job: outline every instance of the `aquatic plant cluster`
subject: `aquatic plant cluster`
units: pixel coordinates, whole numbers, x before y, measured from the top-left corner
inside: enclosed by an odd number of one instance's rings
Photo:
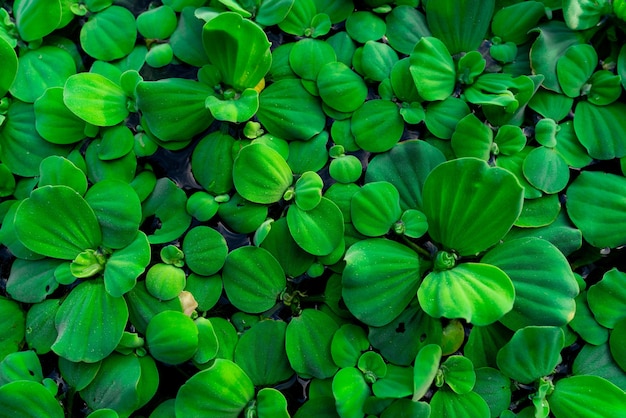
[[[14,0],[0,4],[0,417],[180,418],[199,417],[381,417],[626,417],[626,267],[623,263],[626,240],[626,0],[160,0]]]

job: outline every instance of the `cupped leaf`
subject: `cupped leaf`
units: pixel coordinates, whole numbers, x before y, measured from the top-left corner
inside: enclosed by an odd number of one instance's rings
[[[38,183],[38,187],[49,185],[65,185],[73,189],[82,196],[87,192],[87,179],[83,171],[68,159],[60,156],[49,156],[42,161],[40,165],[40,175]]]
[[[426,15],[429,27],[434,36],[442,40],[453,55],[462,52],[469,52],[478,48],[485,37],[490,25],[495,6],[495,0],[484,1],[476,0],[464,0],[460,2],[455,0],[442,0],[427,2]]]
[[[618,102],[605,106],[598,106],[588,102],[579,102],[575,108],[574,127],[575,132],[581,144],[587,149],[589,156],[595,159],[606,160],[626,156],[626,121],[622,116],[626,110],[626,104]]]
[[[175,403],[176,414],[182,416],[218,416],[226,418],[238,418],[248,403],[254,398],[254,384],[242,369],[232,361],[218,358],[212,366],[195,374],[182,385],[178,391]]]
[[[461,158],[438,165],[430,174],[424,183],[423,194],[424,201],[423,210],[429,222],[429,233],[435,241],[442,243],[445,247],[456,251],[461,255],[477,254],[494,244],[506,234],[521,212],[523,201],[523,190],[513,174],[506,170],[496,167],[489,167],[486,162],[473,158]]]
[[[46,256],[68,260],[72,260],[82,251],[88,249],[95,249],[102,243],[102,234],[96,216],[85,200],[75,191],[67,186],[44,186],[33,191],[28,199],[24,200],[17,209],[15,220],[15,229],[19,240],[28,248],[35,252]]]
[[[497,246],[484,255],[481,261],[498,267],[504,271],[512,281],[515,288],[515,298],[513,310],[499,320],[509,328],[513,330],[532,325],[553,326],[562,326],[571,321],[576,310],[576,305],[574,299],[578,293],[578,286],[567,260],[555,246],[547,241],[536,238],[531,237],[512,240]],[[539,257],[543,259],[541,263],[533,262]]]
[[[140,225],[142,215],[141,210],[141,203],[134,189],[127,183],[116,180],[104,180],[93,185],[85,195],[85,200],[95,213],[102,232],[102,244],[109,248],[118,249],[126,246],[134,240]]]
[[[626,392],[616,386],[604,378],[596,376],[572,376],[559,380],[555,385],[554,392],[548,396],[548,400],[552,413],[558,418],[564,418],[575,414],[583,416],[600,416],[605,415],[608,410],[616,416],[626,414]]]
[[[300,316],[294,317],[287,326],[285,343],[287,355],[292,368],[301,377],[315,377],[319,379],[325,379],[334,375],[338,369],[331,357],[331,345],[333,336],[339,327],[329,315],[321,311],[312,309],[304,309]]]
[[[191,168],[194,177],[206,191],[216,195],[223,194],[229,192],[233,186],[232,171],[233,159],[232,150],[236,140],[232,136],[217,131],[208,135],[198,142],[192,153],[191,160]]]
[[[598,56],[593,46],[586,44],[577,44],[569,47],[556,63],[556,68],[558,80],[563,92],[566,96],[574,98],[580,96],[582,88],[588,81],[598,64]]]
[[[515,332],[510,341],[501,348],[497,355],[497,363],[500,370],[509,377],[521,383],[529,384],[542,377],[552,374],[554,369],[561,360],[560,352],[564,344],[564,333],[559,327],[550,327],[528,326]]]
[[[384,235],[389,231],[394,223],[400,220],[401,212],[399,201],[399,194],[397,190],[391,183],[385,182],[366,183],[360,191],[354,194],[351,201],[351,218],[354,225],[357,230],[364,235],[372,237]]]
[[[16,416],[27,418],[33,418],[45,416],[52,418],[62,418],[64,414],[63,408],[48,389],[40,383],[26,380],[18,380],[4,385],[0,387],[0,409],[5,417]]]
[[[468,393],[473,389],[476,382],[476,374],[472,362],[466,357],[459,355],[454,355],[449,357],[442,363],[440,368],[445,382],[454,392],[461,395]]]
[[[240,195],[251,202],[266,204],[278,202],[293,181],[293,176],[287,163],[279,153],[268,146],[261,143],[253,143],[241,149],[234,161],[233,170],[233,179],[235,187]]]
[[[287,223],[291,234],[295,242],[304,250],[312,255],[323,256],[328,255],[340,245],[344,232],[344,222],[343,215],[337,205],[327,198],[322,197],[318,205],[313,209],[306,211],[301,209],[296,205],[291,205],[287,212]]]
[[[493,147],[493,133],[490,128],[483,123],[478,117],[473,114],[469,114],[460,120],[456,126],[451,138],[451,145],[454,152],[457,157],[473,157],[488,161],[490,157]]]
[[[226,258],[222,273],[224,288],[229,299],[234,306],[247,313],[259,313],[267,310],[275,305],[280,294],[285,289],[286,281],[283,269],[270,252],[260,247],[244,246],[231,251]]]
[[[258,109],[259,103],[258,92],[251,88],[247,88],[237,97],[231,100],[222,100],[214,96],[208,96],[206,100],[206,105],[215,119],[228,122],[239,123],[244,122],[252,118]]]
[[[81,73],[69,77],[66,82],[63,93],[63,99],[66,106],[76,115],[88,123],[98,126],[112,126],[117,124],[124,120],[129,114],[127,107],[127,96],[120,86],[103,76],[95,73]]]
[[[567,185],[569,181],[569,168],[566,162],[560,156],[555,149],[541,146],[536,148],[529,152],[524,161],[522,169],[525,176],[529,183],[534,187],[546,193],[551,194],[557,193],[563,190]]]
[[[82,27],[80,33],[80,44],[87,54],[96,59],[104,61],[110,61],[121,58],[129,54],[133,49],[137,35],[137,29],[134,16],[131,11],[126,8],[116,5],[107,8],[97,13],[92,14]]]
[[[427,393],[433,382],[437,374],[442,356],[442,351],[440,346],[435,344],[428,344],[419,351],[416,357],[414,366],[413,389],[413,393],[412,397],[413,401],[417,401],[423,397]]]
[[[210,112],[205,106],[206,97],[214,93],[212,88],[202,83],[191,80],[176,78],[168,78],[153,82],[140,82],[136,89],[136,103],[150,131],[159,139],[163,141],[182,141],[189,140],[195,135],[206,129],[212,123],[213,118]]]
[[[242,18],[239,14],[232,12],[220,13],[220,14],[205,25],[202,34],[203,45],[211,63],[217,67],[224,83],[238,90],[243,90],[247,88],[253,88],[262,80],[269,70],[271,62],[270,44],[266,35],[260,27],[250,20]]]
[[[287,140],[308,140],[322,131],[326,122],[326,118],[318,99],[310,94],[304,87],[299,79],[282,79],[270,85],[260,93],[260,105],[257,114],[259,121],[270,133]]]
[[[423,99],[431,101],[444,100],[452,94],[456,83],[456,67],[451,55],[446,46],[439,38],[433,37],[422,37],[417,43],[410,55],[410,72],[416,86],[419,94]]]
[[[341,112],[352,112],[358,109],[365,101],[368,92],[367,87],[363,79],[354,72],[346,64],[336,61],[327,63],[321,67],[317,76],[317,85],[320,96],[324,103],[332,108]]]
[[[377,99],[367,101],[358,109],[353,113],[352,118],[351,130],[357,144],[363,149],[370,152],[382,152],[390,150],[400,139],[404,131],[404,122],[395,103],[387,100]]]
[[[147,236],[140,230],[128,245],[118,250],[114,251],[107,261],[104,273],[104,281],[106,290],[112,297],[119,297],[133,289],[140,274],[142,274],[150,262],[151,256],[151,250]]]
[[[228,251],[226,240],[218,231],[206,226],[197,226],[188,231],[183,241],[182,247],[185,257],[185,261],[187,265],[194,273],[205,276],[209,276],[218,272],[224,264]]]
[[[352,367],[356,366],[361,353],[369,348],[369,342],[364,330],[359,326],[352,324],[343,324],[334,335],[331,344],[331,355],[335,363],[340,367]]]
[[[198,328],[191,318],[183,313],[176,311],[171,311],[167,310],[159,313],[152,317],[148,323],[146,331],[146,342],[151,355],[157,360],[169,364],[179,364],[191,359],[196,352],[198,347]]]
[[[486,264],[474,263],[463,263],[451,269],[431,272],[426,276],[417,293],[420,304],[426,313],[434,317],[462,318],[478,326],[483,326],[493,323],[513,308],[515,293],[514,286],[510,278],[502,270],[497,267]]]
[[[300,178],[296,181],[295,190],[295,202],[298,207],[303,210],[306,211],[314,209],[320,202],[322,197],[323,181],[321,177],[315,172],[311,171],[307,171],[300,176]]]
[[[626,317],[624,310],[626,303],[626,289],[624,285],[626,282],[626,274],[614,268],[605,273],[600,281],[589,288],[588,293],[588,299],[589,307],[593,313],[596,320],[602,325],[608,328],[612,328],[621,320]]]
[[[613,174],[598,172],[585,172],[581,173],[567,189],[567,205],[568,213],[572,221],[581,231],[586,241],[599,248],[620,246],[626,243],[626,231],[624,227],[626,220],[626,199],[619,191],[626,187],[626,181],[624,177]],[[588,215],[593,212],[593,216]]]
[[[82,361],[92,363],[103,359],[112,353],[122,337],[129,315],[125,299],[109,296],[101,280],[83,282],[76,287],[72,291],[64,301],[56,314],[55,323],[58,332],[58,336],[51,349],[61,357],[74,362]]]
[[[371,391],[361,371],[354,367],[348,367],[340,369],[333,378],[332,383],[333,394],[337,411],[342,417],[358,417],[363,416],[363,409],[366,399],[371,395]]]
[[[492,32],[506,42],[512,42],[519,45],[525,42],[530,38],[529,31],[536,26],[538,22],[546,13],[544,3],[537,1],[526,1],[520,3],[512,4],[497,10],[493,17],[491,24]]]
[[[345,256],[346,266],[343,272],[342,281],[343,286],[342,293],[348,309],[360,320],[369,325],[376,326],[383,326],[394,320],[408,305],[415,296],[420,280],[420,265],[418,255],[412,250],[396,242],[380,238],[361,240],[353,245],[347,251]]]

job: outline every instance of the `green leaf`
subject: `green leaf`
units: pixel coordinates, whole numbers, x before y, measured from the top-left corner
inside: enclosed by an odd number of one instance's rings
[[[459,418],[486,417],[490,415],[489,407],[483,398],[474,392],[470,392],[464,395],[460,395],[448,390],[438,390],[433,396],[430,403],[432,416]]]
[[[286,140],[308,140],[322,131],[326,123],[326,117],[322,110],[320,102],[305,89],[299,79],[283,79],[273,83],[263,90],[260,95],[260,105],[257,114],[260,123],[272,134]]]
[[[377,326],[383,326],[394,320],[408,305],[415,296],[419,283],[420,264],[417,254],[412,250],[396,242],[381,238],[361,240],[353,245],[348,249],[344,258],[346,264],[342,278],[342,294],[347,307],[357,318],[368,325]]]
[[[626,274],[618,270],[614,267],[603,275],[602,280],[588,288],[588,300],[589,306],[595,317],[598,323],[608,328],[612,328],[626,316],[624,312],[624,306],[626,306],[626,291],[624,285],[626,282]]]
[[[259,313],[267,310],[275,305],[280,294],[285,289],[286,281],[284,272],[276,259],[266,250],[260,247],[244,246],[231,251],[226,258],[222,273],[224,288],[231,303],[240,310],[249,313]]]
[[[473,263],[463,263],[449,270],[433,271],[426,276],[417,293],[420,304],[426,313],[434,317],[462,318],[478,326],[488,325],[499,319],[512,309],[515,295],[514,286],[509,277],[501,269],[487,264]]]
[[[599,248],[620,246],[626,242],[625,216],[626,206],[626,199],[619,191],[626,186],[626,181],[624,177],[602,172],[582,172],[567,189],[567,204],[568,214],[573,222],[581,231],[586,241]],[[589,217],[589,213],[594,213],[593,217]]]
[[[140,225],[142,215],[141,210],[141,203],[134,189],[127,183],[116,180],[102,180],[91,187],[85,195],[85,201],[94,211],[102,232],[102,244],[109,248],[118,249],[129,245],[135,238]]]
[[[505,42],[512,42],[520,46],[530,38],[529,31],[535,27],[539,21],[546,13],[544,3],[537,1],[525,1],[518,3],[512,4],[497,10],[491,23],[491,27],[493,34],[499,37]]]
[[[618,99],[622,92],[621,77],[608,70],[599,70],[594,73],[589,80],[589,86],[588,98],[589,102],[599,106],[605,106],[612,103]]]
[[[613,358],[622,370],[626,371],[626,349],[622,343],[626,337],[626,318],[622,318],[617,322],[615,323],[610,335],[609,344],[611,353]]]
[[[483,123],[480,119],[473,114],[469,114],[459,121],[453,134],[451,140],[452,149],[457,157],[473,157],[488,161],[492,152],[493,144],[493,133],[490,128]]]
[[[138,31],[145,39],[158,39],[162,40],[170,37],[176,28],[177,24],[177,18],[173,9],[169,6],[163,5],[145,11],[138,15],[136,21]]]
[[[38,183],[38,187],[49,185],[65,185],[73,189],[82,196],[87,190],[87,179],[83,171],[82,171],[68,159],[60,156],[50,156],[41,161],[40,167],[40,175]]]
[[[565,52],[558,60],[556,64],[557,77],[564,94],[570,97],[574,98],[581,95],[581,91],[590,78],[598,64],[598,56],[593,46],[586,44],[576,44],[569,47]]]
[[[567,185],[569,181],[569,168],[566,162],[560,156],[555,149],[541,146],[531,150],[526,157],[523,164],[523,172],[525,177],[532,186],[546,193],[551,194],[557,193],[563,190]]]
[[[350,37],[356,41],[363,44],[369,41],[375,41],[380,39],[384,36],[386,29],[386,24],[380,17],[369,11],[359,11],[351,14],[346,20],[346,30]]]
[[[133,355],[125,356],[115,353],[104,359],[96,375],[90,384],[80,392],[89,407],[96,410],[106,408],[114,410],[120,414],[128,414],[137,409],[139,402],[138,390],[138,385],[142,376],[142,370],[139,359]]]
[[[96,249],[103,240],[96,216],[85,200],[74,190],[66,186],[43,186],[33,191],[30,197],[22,202],[17,210],[15,220],[15,227],[18,238],[28,248],[37,253],[51,257],[72,260],[82,251],[88,249]]]
[[[594,1],[588,0],[565,0],[563,3],[563,12],[565,21],[568,27],[574,30],[583,30],[591,28],[598,24],[602,16],[609,14],[612,11],[611,2],[607,0]]]
[[[389,78],[392,68],[399,60],[398,55],[390,46],[381,42],[369,41],[363,46],[362,53],[362,71],[367,79],[380,82],[388,78]]]
[[[491,416],[500,416],[503,411],[507,410],[511,402],[511,381],[506,376],[496,369],[488,367],[476,368],[476,382],[474,386],[473,391],[482,397],[487,403],[491,412]]]
[[[140,230],[133,240],[125,247],[115,251],[109,258],[106,263],[104,274],[104,281],[106,290],[112,297],[119,297],[131,290],[136,284],[137,279],[144,271],[150,262],[151,256],[151,251],[147,236]]]
[[[387,100],[377,99],[367,101],[358,109],[353,113],[352,118],[351,130],[357,144],[363,149],[370,152],[382,152],[390,150],[400,139],[404,131],[404,122],[395,103]]]
[[[4,97],[11,87],[17,74],[18,68],[18,59],[15,51],[11,46],[4,38],[0,37],[0,59],[3,63],[3,70],[0,76],[0,97]]]
[[[15,17],[15,21],[21,39],[26,42],[35,41],[53,32],[58,27],[61,22],[62,12],[61,2],[58,0],[46,2],[39,2],[31,0],[16,0],[13,6],[13,12]]]
[[[474,387],[476,380],[476,374],[472,362],[467,358],[460,355],[451,355],[441,364],[440,369],[443,375],[443,379],[448,386],[457,394],[462,395],[470,392]]]
[[[285,346],[286,323],[282,321],[264,320],[254,325],[241,336],[235,350],[235,361],[246,373],[256,386],[270,386],[289,379],[294,373],[288,361]]]
[[[217,67],[224,83],[240,91],[249,88],[254,88],[268,72],[271,65],[270,43],[262,29],[252,21],[242,18],[239,14],[232,12],[225,12],[210,20],[203,28],[202,39],[205,49],[211,63]]]
[[[539,35],[533,43],[530,52],[530,58],[531,66],[535,74],[541,74],[545,76],[543,86],[548,89],[558,93],[562,92],[558,81],[557,70],[557,62],[570,46],[582,43],[583,37],[580,32],[575,32],[568,28],[563,21],[554,20],[532,29],[531,32],[539,32]]]
[[[626,386],[626,372],[618,366],[612,356],[610,349],[609,344],[605,343],[599,345],[585,344],[576,357],[572,365],[572,371],[574,375],[592,375],[604,378],[624,390]]]
[[[574,317],[569,324],[570,328],[580,336],[585,341],[591,344],[599,345],[607,343],[609,338],[609,330],[598,323],[589,307],[587,291],[582,291],[576,298],[576,312]]]
[[[410,55],[415,45],[421,37],[427,37],[432,36],[427,24],[426,19],[423,13],[408,5],[398,5],[392,9],[390,13],[386,15],[386,23],[387,27],[386,36],[389,43],[396,51],[406,55]]]
[[[212,88],[204,84],[191,80],[176,78],[168,78],[153,82],[140,82],[136,88],[136,103],[142,114],[148,128],[157,138],[165,142],[190,140],[193,136],[205,130],[212,123],[213,118],[210,112],[205,106],[206,97],[214,93]],[[177,123],[170,123],[173,119]]]
[[[287,409],[287,401],[283,393],[273,388],[262,388],[257,394],[256,400],[257,402],[256,410],[258,414],[259,418],[270,418],[274,417],[279,418],[289,418],[290,416]]]
[[[612,414],[618,416],[622,414],[626,414],[626,392],[616,386],[605,379],[597,376],[571,376],[560,380],[556,382],[554,392],[548,398],[552,413],[558,418],[564,418],[576,414],[582,416],[601,416],[610,410]]]
[[[504,271],[512,281],[515,288],[515,299],[513,310],[504,316],[500,321],[509,328],[513,330],[532,325],[553,326],[562,326],[566,324],[573,318],[575,311],[575,304],[574,299],[578,293],[578,287],[574,276],[567,260],[557,248],[547,241],[530,237],[511,240],[497,246],[484,255],[481,261],[498,267]],[[533,261],[541,256],[542,263],[538,264]]]
[[[360,76],[354,72],[345,64],[341,62],[329,62],[321,67],[317,76],[317,85],[320,96],[324,103],[329,106],[338,111],[348,113],[357,110],[365,101],[368,92],[366,84]]]
[[[63,262],[60,260],[45,258],[40,260],[29,260],[17,259],[13,262],[6,286],[7,293],[15,300],[26,303],[35,303],[43,301],[46,297],[55,291],[59,286],[54,277],[54,270]]]
[[[199,182],[206,191],[216,195],[223,194],[228,192],[233,188],[232,171],[233,160],[232,151],[235,141],[232,136],[216,131],[203,138],[196,146],[191,157],[191,167],[194,178]]]
[[[165,243],[176,239],[182,235],[187,229],[191,222],[191,217],[186,210],[186,204],[187,198],[185,192],[174,184],[169,178],[162,178],[157,181],[151,194],[142,202],[143,212],[142,224],[149,217],[154,215],[159,221],[160,227],[148,235],[150,243],[155,244]]]
[[[430,103],[426,108],[425,124],[429,132],[435,136],[442,139],[450,139],[455,129],[458,122],[464,117],[470,113],[469,107],[465,101],[455,97],[451,96],[441,101]]]
[[[325,379],[334,375],[338,369],[332,359],[330,350],[333,336],[339,327],[329,315],[321,311],[312,309],[304,309],[300,316],[294,317],[287,326],[285,343],[287,355],[292,368],[301,378],[314,377],[320,379]]]
[[[351,218],[354,225],[357,230],[364,235],[371,237],[381,236],[386,234],[390,230],[394,223],[400,220],[401,212],[399,201],[399,193],[391,183],[385,182],[366,183],[359,191],[353,195],[351,202]]]
[[[573,99],[563,94],[556,93],[548,90],[539,89],[532,98],[529,103],[529,107],[541,115],[545,118],[550,118],[556,121],[560,121],[568,115],[573,105]]]
[[[334,362],[340,367],[352,367],[356,366],[361,353],[369,348],[369,342],[364,330],[359,326],[352,324],[343,324],[333,336],[331,344],[331,355]]]
[[[246,406],[254,397],[254,386],[251,380],[238,365],[229,360],[221,359],[216,359],[212,366],[195,374],[182,385],[177,394],[175,404],[176,414],[182,416],[198,416],[207,415],[228,418],[237,418]]]
[[[187,265],[194,273],[205,276],[209,276],[218,272],[224,264],[228,251],[226,240],[218,231],[206,226],[197,226],[188,231],[183,241],[182,247],[185,257],[185,261]]]
[[[375,156],[369,162],[365,177],[366,183],[381,181],[386,181],[394,185],[400,195],[400,206],[402,210],[413,209],[421,209],[423,204],[421,191],[425,180],[432,169],[445,161],[443,154],[438,150],[424,141],[409,140],[400,142],[389,151]]]
[[[521,212],[523,201],[523,190],[515,178],[509,171],[496,167],[489,167],[486,162],[473,158],[461,158],[438,165],[430,174],[424,184],[423,193],[424,203],[423,210],[429,222],[429,233],[435,241],[442,243],[446,248],[456,250],[460,256],[476,254],[495,244],[507,233]]]
[[[626,155],[626,141],[624,140],[626,133],[626,122],[622,116],[626,110],[626,105],[618,102],[605,106],[597,106],[589,102],[579,102],[576,107],[574,121],[574,128],[580,142],[587,150],[591,158],[605,160],[622,157]]]
[[[17,416],[27,418],[35,418],[44,416],[52,418],[64,418],[64,413],[63,408],[48,389],[40,383],[24,380],[19,380],[0,386],[0,409],[4,412],[1,414],[6,417]]]
[[[343,417],[362,417],[364,414],[363,409],[366,399],[371,395],[371,391],[361,371],[353,367],[348,367],[340,369],[333,378],[332,383],[332,389],[337,411]]]
[[[62,87],[67,79],[72,75],[76,73],[76,65],[71,55],[66,51],[58,47],[52,46],[43,46],[35,50],[28,50],[19,57],[17,74],[9,90],[14,97],[28,103],[33,103],[44,93],[47,88],[54,87]]]
[[[117,59],[122,58],[130,53],[135,45],[135,41],[137,37],[137,29],[134,16],[131,11],[126,8],[114,5],[96,13],[92,14],[82,27],[80,33],[80,44],[86,53],[97,60],[110,61]]]
[[[167,310],[154,315],[148,323],[146,331],[146,341],[150,354],[157,360],[167,364],[178,364],[183,363],[189,360],[193,357],[197,350],[199,341],[198,336],[198,328],[191,318],[183,313],[176,311],[171,311]]]
[[[96,362],[110,355],[117,346],[121,338],[128,319],[128,309],[124,299],[112,297],[106,292],[104,284],[100,281],[86,281],[74,288],[64,301],[56,314],[55,323],[58,332],[58,336],[51,349],[58,355],[70,361]]]
[[[63,88],[59,87],[50,87],[34,102],[34,107],[36,118],[36,128],[38,133],[48,141],[57,144],[71,144],[79,141],[85,138],[86,122],[71,112],[63,101]]]
[[[287,163],[280,154],[264,144],[254,143],[241,149],[234,161],[233,170],[233,178],[235,187],[242,197],[253,202],[265,204],[278,202],[293,181],[293,176]]]
[[[66,106],[76,115],[88,123],[98,126],[112,126],[121,122],[128,116],[129,112],[126,105],[127,101],[127,96],[120,86],[101,75],[94,73],[80,73],[69,77],[66,82],[63,93],[63,99]]]
[[[521,383],[530,384],[542,377],[550,375],[561,360],[560,352],[564,344],[564,333],[559,327],[550,327],[528,326],[515,332],[510,341],[501,348],[497,355],[497,363],[500,370],[509,377]]]
[[[25,334],[25,314],[17,302],[1,297],[0,300],[0,318],[2,326],[0,328],[0,359],[4,359],[9,353],[17,352],[23,341]]]
[[[422,37],[417,43],[410,55],[410,72],[418,91],[419,95],[424,99],[430,101],[444,100],[452,95],[456,81],[456,67],[450,53],[443,42],[439,38],[433,37]]]
[[[244,122],[253,117],[259,106],[258,92],[251,88],[247,88],[239,96],[232,100],[222,100],[214,96],[208,96],[206,100],[206,106],[216,120],[238,123]]]
[[[284,216],[272,222],[270,231],[262,242],[260,246],[270,252],[280,264],[288,277],[296,277],[306,272],[314,260],[314,256],[306,252],[297,245],[288,229],[287,220]]]
[[[439,365],[442,357],[442,351],[440,346],[435,344],[430,344],[423,347],[418,353],[415,360],[413,383],[413,391],[412,400],[417,401],[422,398],[428,391],[436,377],[439,369]]]
[[[429,1],[426,6],[426,14],[429,28],[435,37],[443,41],[452,55],[461,52],[469,52],[478,48],[486,36],[495,7],[495,0],[482,1],[478,0],[464,0],[460,2],[455,0]]]
[[[313,255],[322,256],[328,255],[340,245],[344,232],[344,220],[341,211],[337,205],[327,198],[322,197],[321,201],[315,208],[305,212],[296,205],[290,205],[287,214],[287,223],[291,234],[295,242],[304,250]]]
[[[309,38],[304,38],[295,43],[291,49],[289,56],[289,63],[295,74],[304,80],[315,81],[322,67],[329,63],[336,62],[336,55],[332,46],[323,41]]]

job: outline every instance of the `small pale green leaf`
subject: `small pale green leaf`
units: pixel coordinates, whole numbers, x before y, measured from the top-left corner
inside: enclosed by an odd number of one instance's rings
[[[363,417],[363,408],[366,400],[371,394],[371,390],[360,370],[354,367],[345,367],[337,372],[332,381],[332,389],[337,411],[343,417]]]
[[[449,270],[433,271],[426,276],[417,293],[420,304],[426,313],[434,317],[462,318],[478,326],[488,325],[499,319],[513,308],[515,293],[514,286],[510,278],[499,268],[488,264],[472,263],[463,263]]]
[[[101,75],[94,73],[79,73],[68,78],[65,84],[63,95],[63,99],[66,106],[76,115],[88,123],[98,126],[112,126],[121,122],[128,116],[129,112],[126,105],[127,101],[127,96],[120,86]]]

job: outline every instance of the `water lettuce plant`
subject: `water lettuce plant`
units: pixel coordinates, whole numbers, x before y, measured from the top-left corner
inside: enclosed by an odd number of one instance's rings
[[[626,417],[626,267],[622,261],[626,237],[626,95],[626,3],[622,0],[164,0],[131,2],[120,0],[14,0],[0,3],[0,417],[298,417]]]

